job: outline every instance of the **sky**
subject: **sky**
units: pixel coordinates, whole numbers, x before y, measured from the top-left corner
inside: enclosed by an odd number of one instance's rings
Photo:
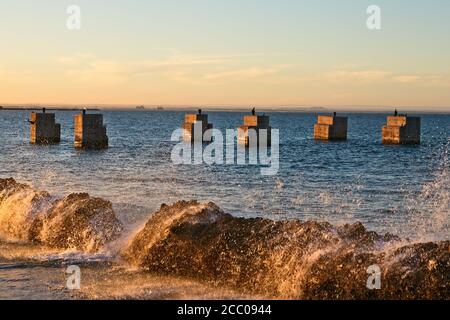
[[[417,109],[450,111],[450,0],[370,0],[225,0],[0,0],[0,104],[129,105],[225,106],[229,108],[248,105],[282,107],[307,106],[361,106],[368,109],[384,106],[403,106]],[[366,11],[370,5],[377,5],[381,11],[381,30],[368,30],[366,22],[369,16]],[[81,11],[81,30],[69,30],[67,7],[77,4]]]

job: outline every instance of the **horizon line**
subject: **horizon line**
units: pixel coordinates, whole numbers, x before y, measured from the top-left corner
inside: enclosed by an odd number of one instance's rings
[[[390,112],[395,109],[402,112],[427,113],[450,113],[450,107],[430,106],[400,106],[348,105],[272,105],[213,105],[201,104],[197,105],[153,104],[143,104],[139,105],[131,104],[65,104],[51,103],[47,104],[43,103],[9,104],[0,104],[0,109],[8,110],[37,110],[45,107],[60,110],[66,110],[70,111],[79,110],[86,108],[93,110],[124,110],[147,111],[184,111],[201,108],[213,111],[246,111],[254,107],[262,111],[281,112],[330,112],[334,111],[341,112],[353,112],[358,111],[362,113],[369,112]]]

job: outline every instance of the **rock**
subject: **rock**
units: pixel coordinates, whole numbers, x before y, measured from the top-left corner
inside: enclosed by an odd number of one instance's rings
[[[129,262],[153,273],[198,279],[220,286],[227,286],[243,293],[261,294],[270,297],[308,299],[421,299],[448,298],[450,268],[449,264],[450,250],[450,241],[431,244],[401,244],[400,239],[391,235],[382,236],[368,231],[359,223],[337,227],[325,222],[275,221],[259,218],[251,219],[237,218],[225,213],[213,203],[203,204],[193,201],[182,201],[170,206],[164,205],[150,219],[142,231],[138,233],[123,255]],[[381,290],[370,290],[366,287],[369,276],[367,270],[371,265],[378,265],[382,270]],[[429,268],[431,259],[433,268]]]
[[[36,191],[29,186],[17,183],[12,179],[0,179],[0,235],[13,240],[28,241],[62,249],[74,249],[89,252],[98,252],[108,243],[118,238],[122,230],[122,226],[115,214],[109,201],[91,197],[87,194],[72,194],[63,199],[52,199],[48,193]]]

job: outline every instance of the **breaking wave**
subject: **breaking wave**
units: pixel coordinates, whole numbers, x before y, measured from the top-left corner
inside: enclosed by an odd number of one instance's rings
[[[12,179],[0,179],[0,240],[17,241],[50,248],[56,252],[73,252],[100,253],[115,245],[120,246],[112,253],[127,266],[134,267],[156,276],[167,276],[203,282],[209,285],[229,288],[240,293],[276,298],[313,299],[449,299],[450,277],[450,242],[444,237],[440,241],[426,242],[409,241],[390,234],[381,235],[367,230],[361,223],[334,226],[327,222],[306,221],[276,221],[260,218],[238,218],[226,213],[213,203],[201,203],[194,201],[181,201],[171,205],[162,205],[138,231],[126,230],[117,217],[110,202],[84,194],[72,194],[62,199],[56,199],[47,193],[38,191],[29,186],[18,183]],[[381,271],[381,290],[367,290],[368,267],[378,265]]]
[[[418,194],[410,195],[407,199],[405,207],[408,213],[408,218],[405,224],[406,229],[409,231],[409,236],[412,240],[421,241],[439,241],[437,240],[448,238],[450,227],[450,141],[449,139],[440,152],[439,159],[443,159],[436,170],[435,169],[431,178],[428,182],[424,184]]]
[[[182,201],[170,206],[162,205],[160,210],[152,216],[146,225],[124,252],[125,259],[131,263],[154,273],[199,279],[218,285],[237,289],[241,292],[286,298],[316,299],[416,299],[447,298],[450,284],[450,241],[435,243],[407,244],[396,236],[387,234],[382,236],[366,230],[362,224],[358,223],[335,227],[326,222],[275,221],[259,218],[249,219],[237,218],[225,213],[213,203],[201,204],[195,201]],[[382,290],[367,290],[368,268],[373,265],[378,265],[382,271]]]
[[[91,197],[87,194],[72,194],[62,199],[54,199],[48,193],[37,191],[27,185],[17,183],[14,179],[0,179],[0,238],[7,241],[15,241],[37,243],[53,248],[66,249],[74,249],[87,252],[97,252],[106,244],[118,238],[123,227],[115,214],[109,201]]]

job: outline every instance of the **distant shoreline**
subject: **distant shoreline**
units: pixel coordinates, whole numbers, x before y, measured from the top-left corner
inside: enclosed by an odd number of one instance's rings
[[[40,111],[44,108],[42,107],[0,107],[0,112],[1,110],[12,111]],[[51,108],[45,107],[46,110],[51,111],[79,111],[84,109],[82,108]],[[95,108],[97,109],[89,108],[85,110],[94,111],[99,111],[102,109]]]
[[[393,108],[383,107],[383,109],[366,109],[354,107],[344,108],[346,107],[307,107],[303,108],[299,107],[295,108],[283,107],[278,108],[270,107],[256,107],[257,112],[264,113],[304,113],[323,114],[335,112],[347,114],[389,114],[393,112],[397,108]],[[97,107],[87,108],[86,111],[104,111],[151,112],[196,112],[199,107],[193,106],[166,106],[162,107],[152,106],[139,107],[119,106],[116,107],[112,106]],[[398,107],[397,109],[403,113],[412,114],[450,114],[450,108],[446,110],[439,109],[435,110],[421,110]],[[237,107],[233,108],[219,107],[214,107],[202,106],[201,108],[206,112],[250,112],[251,108],[249,107]],[[43,109],[43,107],[10,106],[0,106],[0,113],[2,110],[9,111],[39,111]],[[45,107],[47,111],[58,111],[62,112],[67,111],[79,111],[84,109],[81,107],[77,108],[71,107]]]

